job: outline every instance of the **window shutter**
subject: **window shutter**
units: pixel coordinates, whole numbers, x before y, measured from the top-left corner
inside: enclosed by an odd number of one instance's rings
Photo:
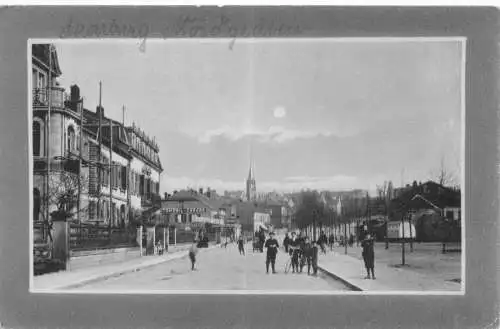
[[[123,168],[120,166],[118,166],[117,168],[116,166],[117,174],[117,188],[122,188],[122,172]],[[118,165],[118,163],[116,164]]]

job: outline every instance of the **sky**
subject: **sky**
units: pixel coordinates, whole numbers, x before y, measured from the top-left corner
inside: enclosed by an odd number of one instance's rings
[[[148,40],[142,52],[137,40],[67,41],[56,43],[62,75],[59,80],[62,87],[68,88],[74,83],[80,87],[86,108],[95,109],[99,99],[99,80],[103,87],[102,102],[106,115],[121,121],[125,105],[125,123],[130,126],[133,122],[156,139],[160,148],[160,158],[164,168],[160,185],[161,192],[170,192],[176,189],[209,187],[221,193],[225,190],[244,190],[251,156],[254,160],[257,191],[296,191],[304,188],[334,190],[365,189],[373,191],[376,185],[391,180],[396,187],[416,180],[423,182],[434,178],[441,165],[459,181],[461,168],[462,92],[462,45],[458,40],[382,39],[260,39],[237,40],[233,46],[228,39],[190,39],[186,40]]]

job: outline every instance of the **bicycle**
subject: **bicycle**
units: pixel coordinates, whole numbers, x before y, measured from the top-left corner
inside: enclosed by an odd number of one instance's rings
[[[289,252],[289,257],[285,263],[285,267],[284,270],[285,274],[289,272],[292,267],[293,261],[293,256],[294,250],[299,250],[299,254],[300,253],[300,249],[296,248],[290,247],[291,252]],[[299,263],[300,265],[301,255],[298,255],[299,259]]]

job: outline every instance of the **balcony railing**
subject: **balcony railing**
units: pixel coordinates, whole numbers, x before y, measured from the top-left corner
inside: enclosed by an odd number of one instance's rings
[[[48,107],[49,103],[49,93],[50,95],[51,106],[57,108],[64,108],[65,96],[64,92],[64,88],[56,87],[50,88],[35,88],[33,91],[33,107]]]

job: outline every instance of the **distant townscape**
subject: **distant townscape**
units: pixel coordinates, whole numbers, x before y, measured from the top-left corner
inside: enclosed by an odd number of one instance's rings
[[[50,44],[34,44],[32,48],[32,140],[33,274],[42,278],[48,273],[70,271],[77,273],[93,266],[142,259],[146,256],[157,257],[189,251],[195,270],[195,248],[206,249],[206,254],[200,252],[201,264],[215,246],[225,249],[238,244],[241,256],[248,242],[247,255],[252,250],[256,256],[266,248],[272,248],[266,241],[271,231],[286,252],[277,256],[283,263],[288,257],[288,237],[292,232],[308,239],[325,251],[318,266],[328,273],[327,249],[348,255],[348,248],[361,247],[368,236],[380,249],[376,255],[398,248],[396,255],[387,256],[390,261],[399,260],[400,244],[403,252],[402,266],[411,261],[412,257],[405,258],[405,252],[417,250],[421,244],[445,254],[451,250],[450,245],[461,243],[462,227],[462,206],[460,185],[453,181],[444,168],[436,175],[423,182],[401,182],[398,187],[391,181],[380,181],[375,194],[363,189],[345,190],[320,190],[308,189],[292,192],[261,192],[254,168],[255,159],[251,158],[249,167],[241,169],[242,177],[247,176],[239,191],[217,191],[211,187],[178,189],[169,193],[162,193],[161,178],[166,170],[160,160],[161,147],[156,138],[133,123],[127,124],[123,118],[112,118],[107,114],[100,97],[98,104],[85,104],[84,97],[88,90],[81,90],[78,85],[61,86],[57,79],[63,74],[55,48]],[[267,272],[271,261],[274,273],[274,254],[267,254]],[[461,278],[456,267],[446,280]],[[214,263],[224,255],[218,250],[219,256],[213,258]],[[118,286],[126,290],[127,285]]]

